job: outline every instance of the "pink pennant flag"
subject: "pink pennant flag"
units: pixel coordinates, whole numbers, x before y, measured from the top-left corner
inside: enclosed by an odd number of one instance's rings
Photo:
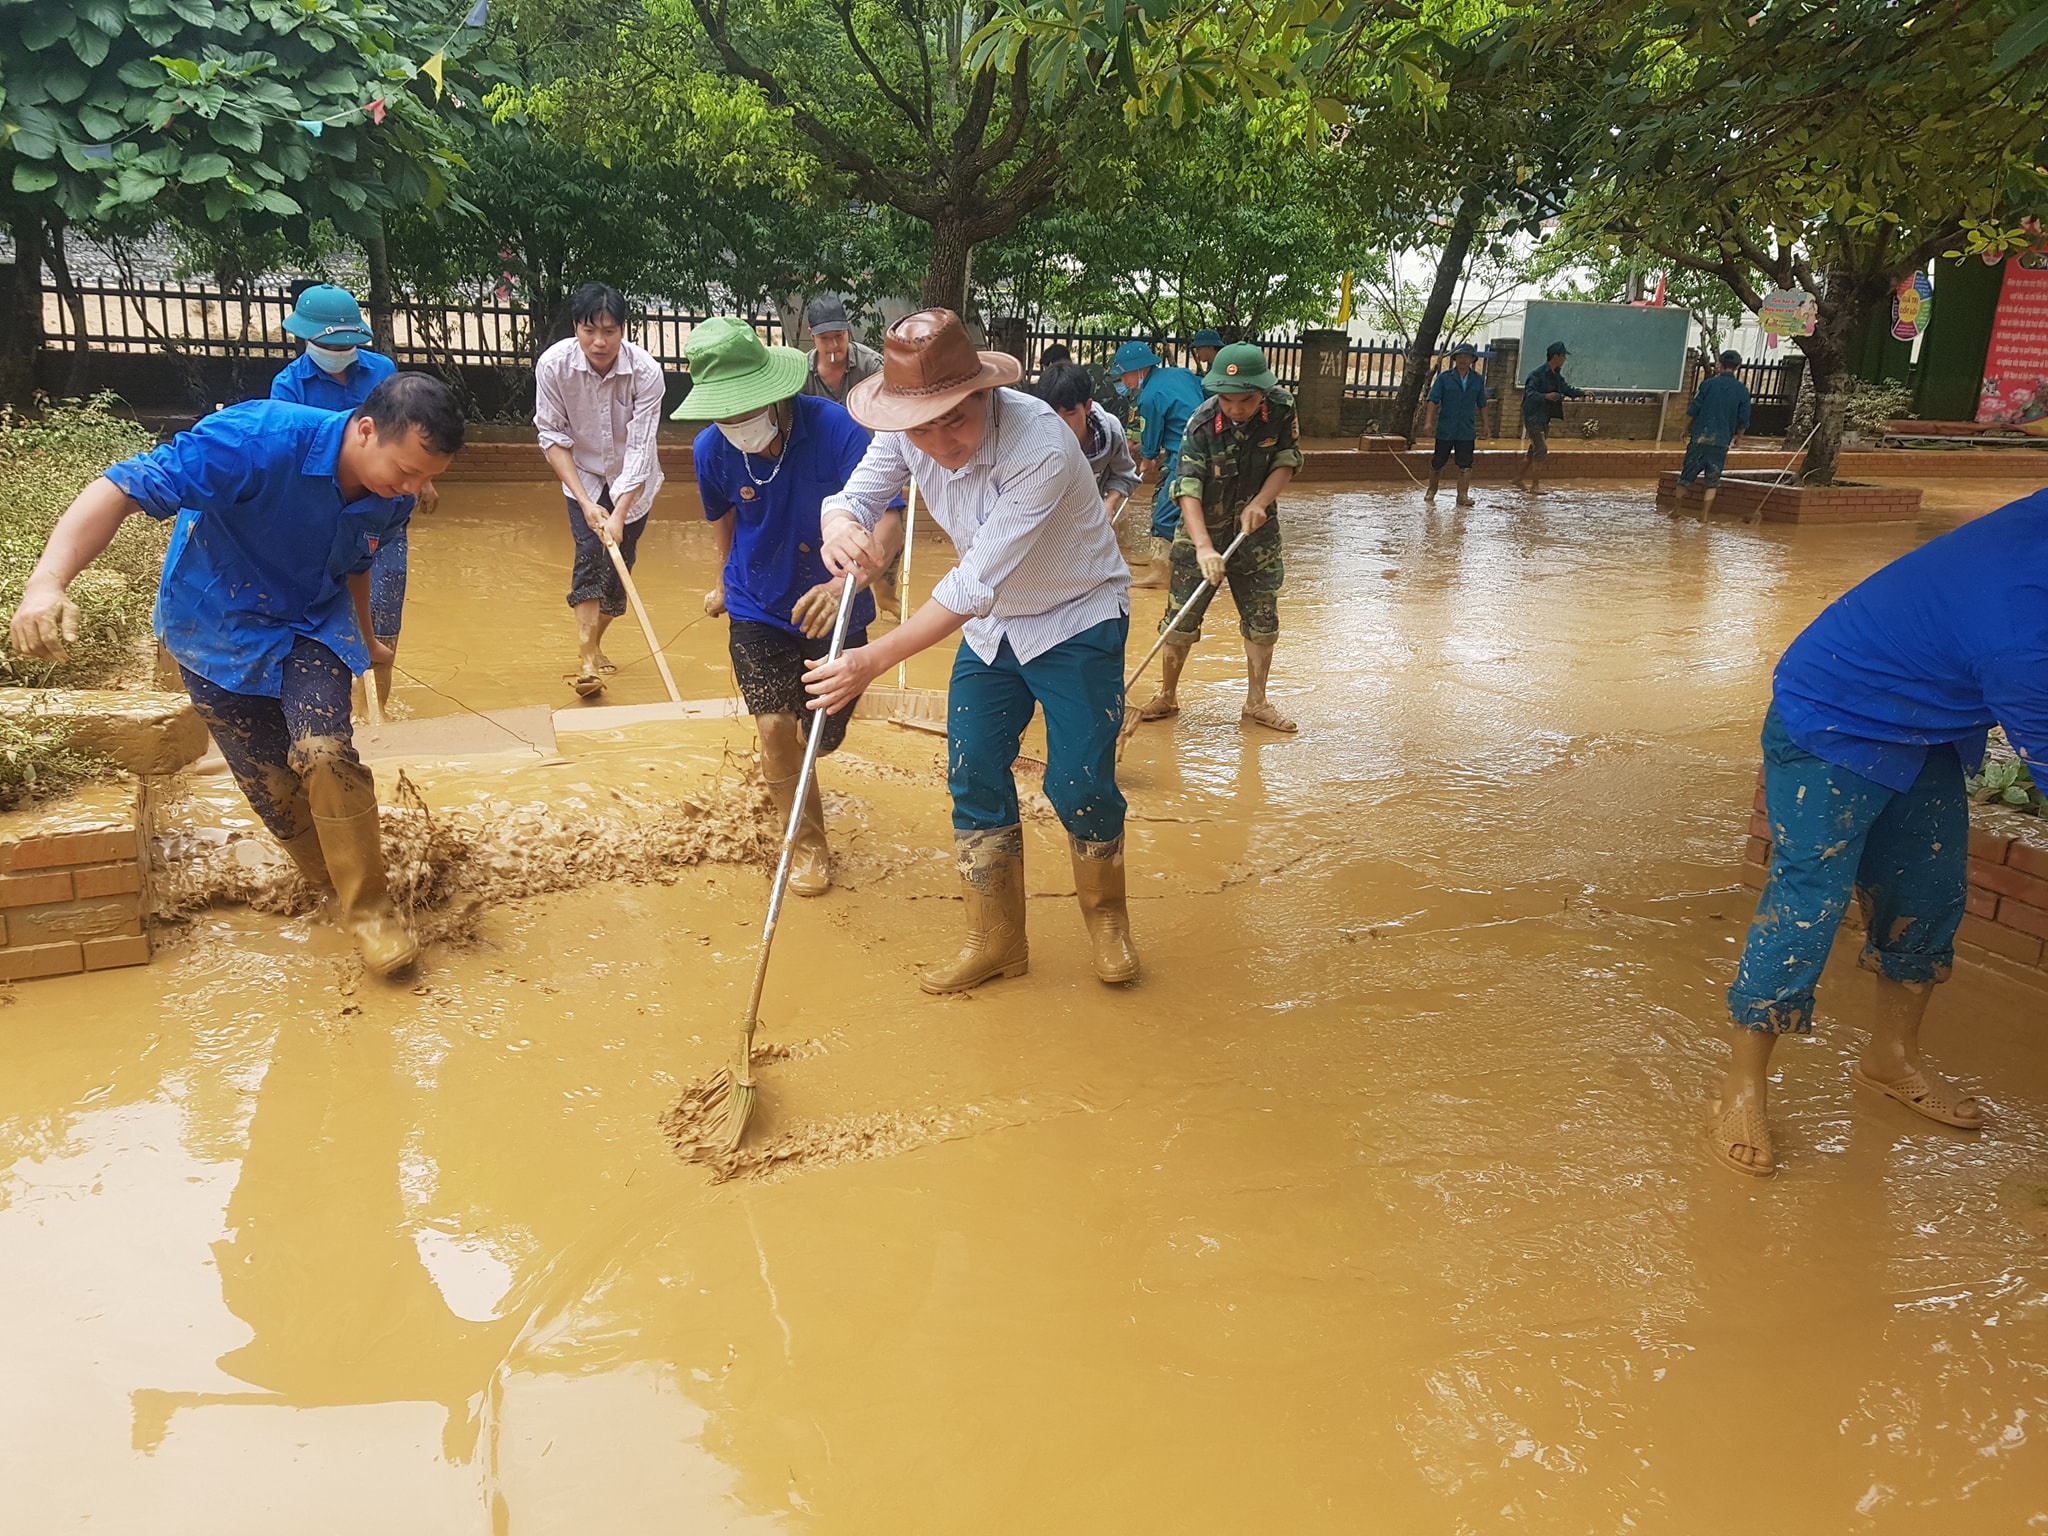
[[[381,125],[386,115],[386,103],[385,98],[379,98],[369,103],[366,109],[372,117],[373,123]]]

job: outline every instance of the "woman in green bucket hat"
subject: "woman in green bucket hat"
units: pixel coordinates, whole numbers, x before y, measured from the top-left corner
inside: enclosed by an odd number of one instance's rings
[[[729,650],[737,683],[759,733],[764,777],[785,820],[791,812],[808,730],[822,718],[820,755],[832,752],[844,739],[853,703],[821,718],[805,707],[804,664],[827,653],[841,588],[821,558],[821,503],[844,485],[871,441],[843,406],[825,397],[803,394],[810,359],[798,349],[764,344],[750,323],[717,316],[694,329],[684,350],[693,385],[672,419],[710,422],[694,441],[694,464],[705,516],[712,525],[721,557],[721,582],[705,595],[706,611],[730,619]],[[829,861],[820,794],[815,777],[808,791],[790,875],[791,891],[818,896],[830,886]],[[871,593],[855,599],[845,645],[862,645],[875,610]],[[901,515],[891,521],[892,538],[901,542]]]

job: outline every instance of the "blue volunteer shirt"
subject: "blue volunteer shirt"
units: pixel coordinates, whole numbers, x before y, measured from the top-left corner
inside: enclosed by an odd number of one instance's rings
[[[1449,441],[1476,440],[1479,412],[1488,401],[1484,378],[1475,369],[1461,378],[1457,370],[1453,368],[1441,372],[1431,386],[1428,399],[1439,406],[1434,437]]]
[[[870,438],[842,406],[826,397],[799,395],[792,399],[794,418],[779,460],[746,455],[732,445],[715,426],[707,426],[694,440],[694,464],[705,517],[709,522],[735,512],[733,544],[722,574],[727,612],[733,619],[769,624],[794,634],[802,632],[791,620],[792,606],[807,591],[830,578],[820,553],[822,500],[841,489],[868,449]],[[848,624],[856,631],[872,622],[876,609],[871,591],[857,596]]]
[[[415,498],[366,495],[346,501],[337,480],[338,453],[351,417],[277,401],[251,401],[213,413],[172,441],[110,468],[106,476],[152,517],[177,519],[163,567],[155,611],[155,633],[178,662],[221,688],[242,694],[280,696],[283,662],[299,636],[327,645],[356,674],[370,665],[345,579],[368,570],[378,543],[406,527]]]
[[[331,411],[352,410],[363,403],[376,386],[396,372],[394,361],[369,349],[359,349],[355,360],[339,379],[325,371],[304,351],[274,377],[270,393],[272,399]]]
[[[1746,387],[1731,373],[1722,372],[1702,381],[1686,411],[1692,422],[1690,441],[1704,445],[1727,447],[1735,436],[1748,429],[1751,417],[1751,396]]]
[[[1147,459],[1159,458],[1163,453],[1176,460],[1187,423],[1206,398],[1201,382],[1190,370],[1175,367],[1154,366],[1138,393],[1136,407],[1141,423],[1140,456]],[[1169,483],[1172,477],[1170,471],[1162,476],[1162,483]]]
[[[1989,726],[1998,723],[2038,778],[2048,780],[2048,491],[2040,491],[1935,539],[1886,566],[1828,607],[1789,647],[1774,675],[1774,699],[1788,734],[1802,749],[1899,792],[1912,787],[1930,747],[1952,742],[1967,770],[1980,763]]]

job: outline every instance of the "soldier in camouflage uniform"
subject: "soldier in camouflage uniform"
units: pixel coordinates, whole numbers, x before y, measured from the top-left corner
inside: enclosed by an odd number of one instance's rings
[[[1158,693],[1137,713],[1140,720],[1162,720],[1178,713],[1177,686],[1190,649],[1200,638],[1202,620],[1215,588],[1228,582],[1238,613],[1249,675],[1241,722],[1290,733],[1298,728],[1265,697],[1278,632],[1277,600],[1284,574],[1277,498],[1302,463],[1294,398],[1280,386],[1259,347],[1241,342],[1220,349],[1203,384],[1210,398],[1191,416],[1183,438],[1175,490],[1184,514],[1171,550],[1169,598],[1160,629],[1169,635],[1161,656],[1162,680]],[[1226,564],[1222,551],[1242,528],[1249,536]],[[1182,613],[1205,578],[1212,587],[1184,618]]]

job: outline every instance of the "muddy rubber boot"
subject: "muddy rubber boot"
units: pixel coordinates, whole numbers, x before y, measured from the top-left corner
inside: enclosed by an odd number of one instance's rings
[[[788,889],[797,895],[809,897],[824,894],[831,886],[829,855],[819,787],[814,775],[805,798],[803,813],[792,852]],[[767,778],[767,784],[780,816],[783,829],[787,830],[798,774],[782,778]]]
[[[1469,507],[1473,505],[1470,493],[1470,474],[1466,472],[1460,472],[1457,478],[1457,489],[1455,505],[1462,507]]]
[[[1070,837],[1070,849],[1079,905],[1091,941],[1094,972],[1105,983],[1123,983],[1135,980],[1139,973],[1139,961],[1130,935],[1122,836],[1107,842],[1092,842]]]
[[[1022,976],[1029,969],[1021,825],[986,831],[956,831],[956,852],[964,889],[968,929],[967,944],[954,961],[934,967],[920,975],[920,986],[929,993],[942,994],[966,990],[992,978]]]
[[[1168,587],[1170,580],[1170,561],[1171,541],[1155,538],[1151,540],[1152,552],[1143,573],[1132,577],[1131,585],[1136,588],[1149,589]]]
[[[420,955],[417,941],[391,902],[388,891],[373,777],[341,740],[320,738],[296,744],[293,753],[306,761],[302,769],[322,852],[338,898],[338,921],[353,940],[368,969],[383,978],[411,966]]]
[[[307,830],[290,839],[277,839],[279,845],[291,859],[305,881],[316,893],[324,895],[332,886],[332,880],[326,865],[320,842],[318,828],[310,825]]]
[[[1426,498],[1433,498],[1439,493],[1439,476],[1433,472],[1427,484],[1425,494]]]

